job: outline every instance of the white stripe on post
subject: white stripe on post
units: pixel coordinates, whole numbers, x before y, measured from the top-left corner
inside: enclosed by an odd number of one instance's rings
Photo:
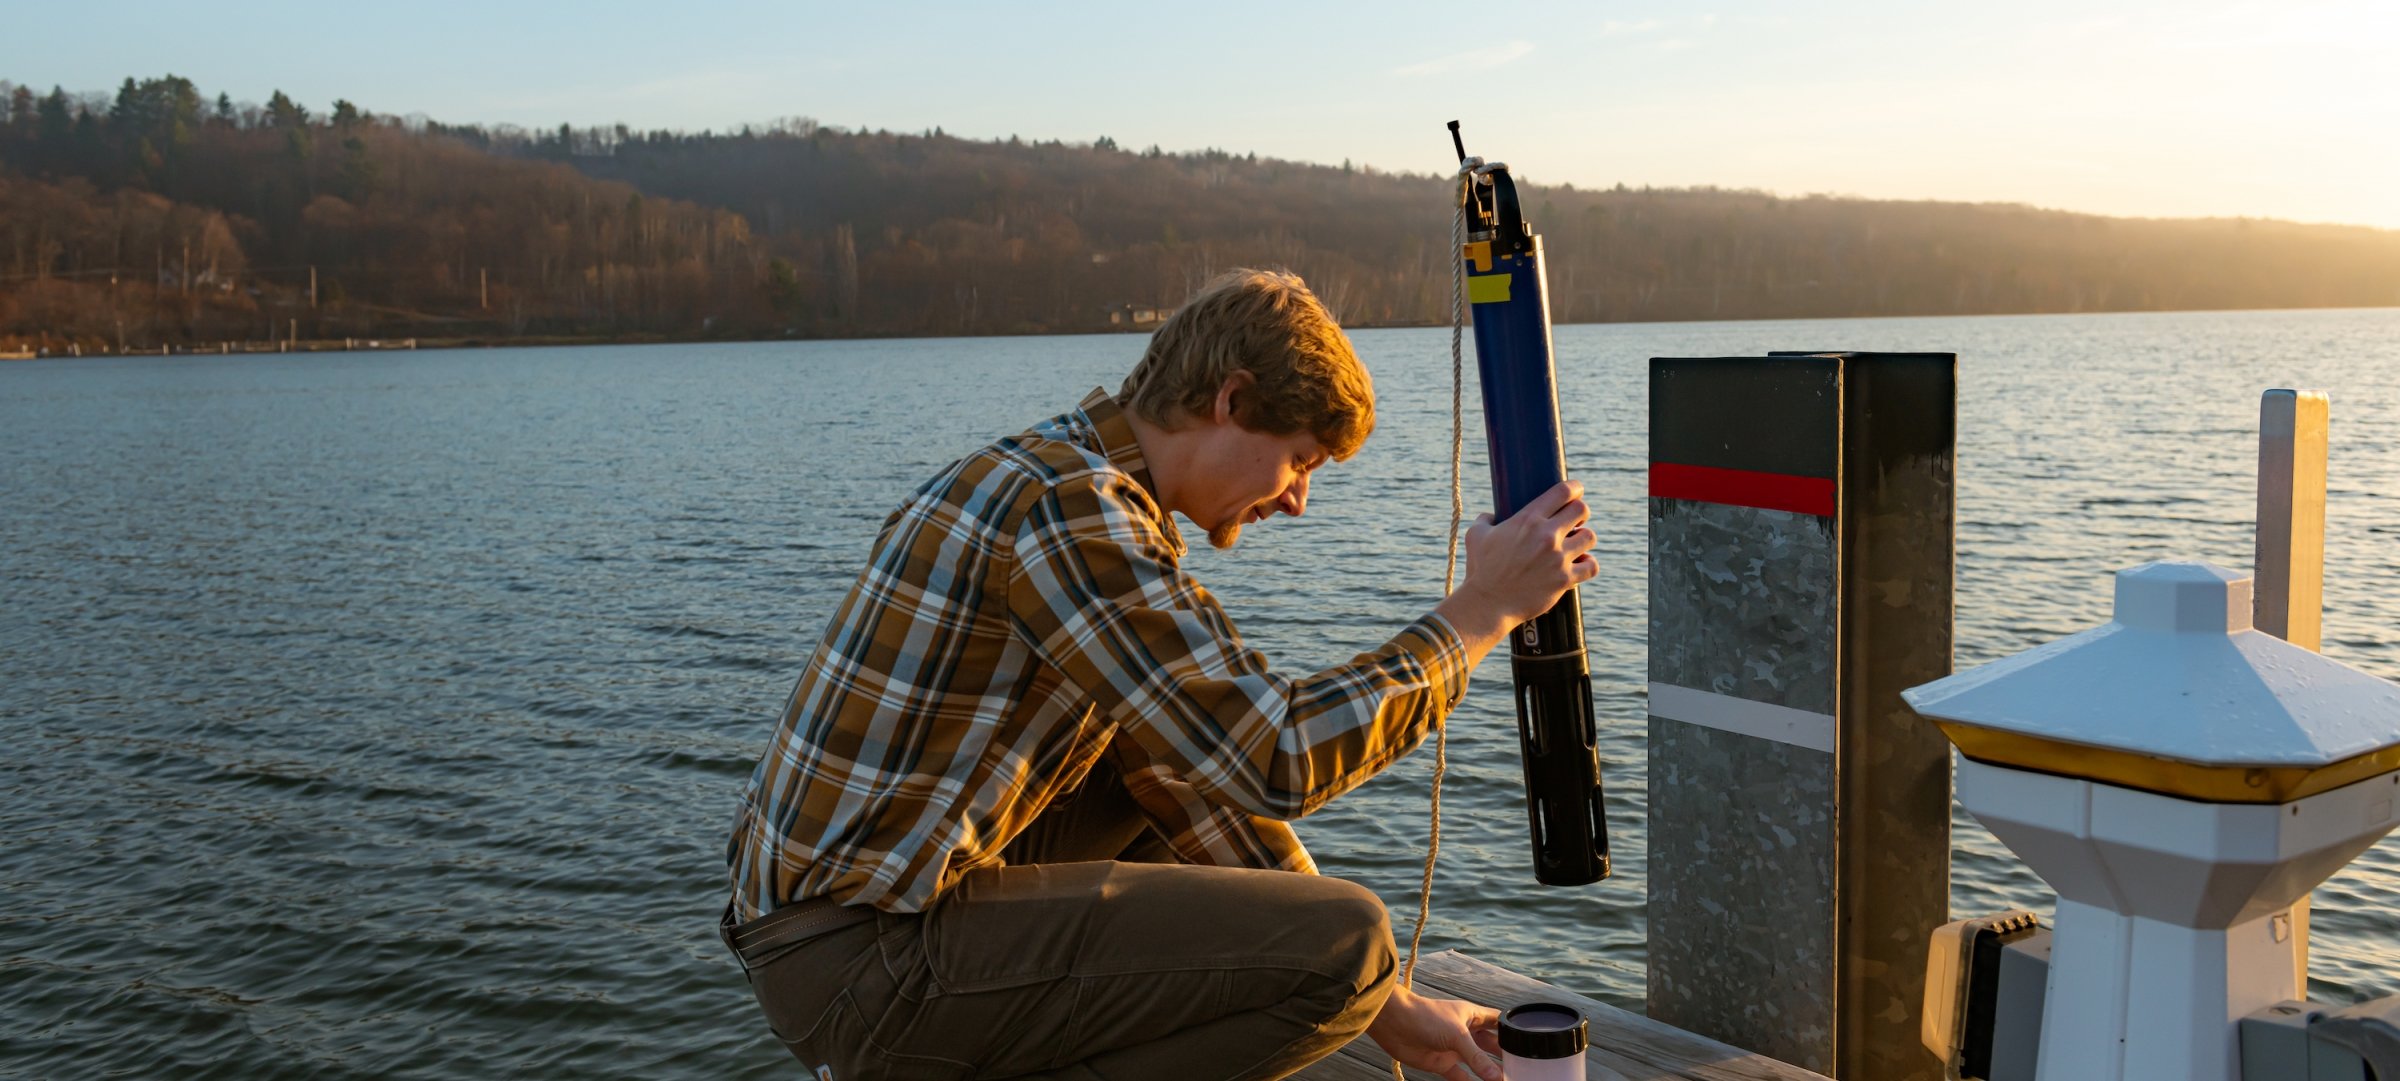
[[[1831,754],[1836,748],[1837,721],[1832,715],[1652,681],[1648,684],[1649,712],[1654,716],[1792,745]]]

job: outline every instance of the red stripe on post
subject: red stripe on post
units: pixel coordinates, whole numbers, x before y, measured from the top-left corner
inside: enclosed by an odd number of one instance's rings
[[[1785,511],[1830,517],[1836,513],[1835,483],[1833,479],[1655,462],[1650,467],[1649,496],[1660,498],[1678,499]]]

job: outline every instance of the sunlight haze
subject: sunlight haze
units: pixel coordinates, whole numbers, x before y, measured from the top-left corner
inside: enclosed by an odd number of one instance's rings
[[[2268,217],[2400,227],[2399,4],[2358,2],[2271,4],[1565,4],[1467,9],[1439,4],[1322,5],[1234,4],[1138,10],[1111,5],[685,4],[487,5],[434,0],[405,7],[268,3],[206,14],[155,3],[120,4],[105,22],[60,5],[20,10],[0,48],[0,79],[82,93],[171,72],[240,101],[262,101],[279,88],[317,111],[342,97],[371,112],[461,122],[724,130],[796,115],[845,126],[1086,143],[1105,134],[1126,147],[1217,148],[1313,162],[1425,173],[1449,166],[1444,120],[1462,119],[1472,152],[1509,161],[1534,182],[1754,188],[1777,193],[2010,202],[2119,215]]]

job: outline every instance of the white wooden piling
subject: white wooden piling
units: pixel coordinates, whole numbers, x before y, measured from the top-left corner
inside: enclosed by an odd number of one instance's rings
[[[2271,388],[2261,399],[2254,571],[2254,625],[2260,630],[2310,650],[2321,650],[2324,528],[2329,446],[2329,397],[2323,392]],[[2293,961],[2297,985],[2305,994],[2308,957],[2310,898],[2304,894],[2291,910]]]

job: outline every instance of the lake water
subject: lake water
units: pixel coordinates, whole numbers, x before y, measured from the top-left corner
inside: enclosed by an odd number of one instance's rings
[[[935,468],[1118,381],[1143,339],[1087,337],[572,348],[294,357],[114,359],[0,364],[0,895],[0,1072],[36,1077],[792,1077],[713,934],[731,809],[810,645],[890,507]],[[1605,572],[1585,593],[1618,877],[1587,889],[1547,891],[1530,882],[1505,660],[1487,664],[1455,719],[1443,855],[1427,949],[1453,947],[1638,1009],[1642,989],[1645,358],[1835,348],[1956,351],[1961,357],[1957,659],[1963,668],[2105,620],[2113,570],[2162,556],[2249,565],[2257,392],[2282,385],[2334,393],[2325,652],[2383,676],[2400,678],[2400,310],[1579,326],[1556,332],[1571,469],[1589,484]],[[1439,329],[1358,333],[1382,399],[1382,428],[1359,457],[1320,476],[1307,518],[1250,529],[1236,552],[1195,548],[1191,563],[1253,641],[1290,669],[1318,668],[1373,644],[1438,598],[1447,512],[1448,334]],[[1430,753],[1423,751],[1301,826],[1326,871],[1371,884],[1407,925],[1424,838]],[[2316,894],[2315,993],[2331,1000],[2400,991],[2400,842],[2385,842]],[[1959,820],[1953,894],[1960,914],[2049,905],[2046,891],[1970,820]],[[1470,429],[1468,492],[1489,494]]]

